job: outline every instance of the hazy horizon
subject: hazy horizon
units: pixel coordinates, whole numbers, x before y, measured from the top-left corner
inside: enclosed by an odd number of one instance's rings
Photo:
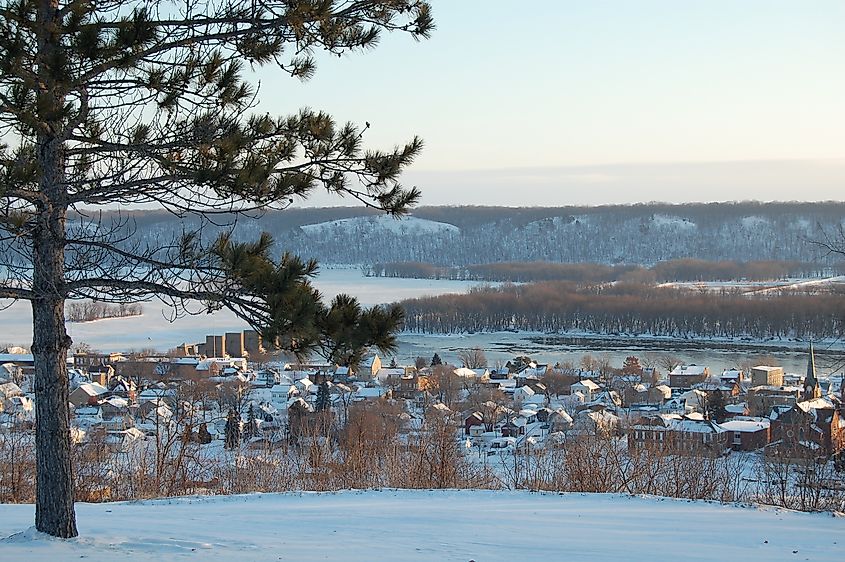
[[[845,2],[822,0],[809,4],[775,0],[684,2],[666,0],[574,2],[542,0],[527,10],[511,3],[474,0],[432,3],[437,27],[429,40],[416,42],[400,34],[385,34],[375,50],[339,57],[318,56],[317,74],[304,84],[266,69],[255,73],[262,83],[260,111],[285,114],[306,106],[330,112],[339,122],[372,123],[365,136],[365,146],[388,149],[419,134],[426,143],[422,156],[405,174],[402,183],[421,187],[424,205],[449,204],[527,206],[570,204],[595,205],[659,200],[669,202],[744,200],[840,200],[845,178],[845,78],[841,61],[845,59]],[[346,202],[315,193],[305,206],[338,206]]]
[[[845,159],[821,160],[768,160],[712,162],[625,163],[585,166],[559,166],[437,171],[409,169],[402,178],[405,185],[418,185],[422,190],[421,206],[451,206],[474,205],[511,207],[582,206],[623,205],[642,203],[660,203],[673,204],[756,201],[765,202],[816,202],[843,201],[845,182]],[[295,207],[334,207],[355,206],[353,201],[328,194],[318,189],[305,200],[296,200]],[[530,190],[531,198],[525,199],[526,190]]]

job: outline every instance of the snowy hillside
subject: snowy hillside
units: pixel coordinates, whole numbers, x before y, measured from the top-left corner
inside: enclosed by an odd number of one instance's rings
[[[844,526],[842,517],[674,500],[607,495],[472,491],[403,491],[342,492],[337,494],[293,493],[77,505],[81,537],[67,541],[54,540],[27,529],[33,518],[32,505],[0,505],[0,538],[0,559],[30,561],[82,559],[93,561],[169,559],[210,560],[534,560],[766,560],[843,560]]]
[[[340,232],[350,235],[357,233],[364,232],[370,235],[378,231],[385,231],[395,235],[399,234],[404,235],[439,234],[445,233],[458,234],[461,230],[453,225],[409,216],[400,218],[385,215],[355,217],[302,226],[301,230],[309,235],[315,236],[327,233],[335,233]]]
[[[532,261],[652,264],[661,261],[688,257],[712,260],[788,260],[829,265],[839,260],[812,243],[836,232],[845,219],[845,203],[725,203],[682,205],[651,204],[628,206],[541,208],[453,207],[420,207],[401,220],[359,208],[292,209],[267,213],[256,220],[239,223],[237,237],[250,240],[264,230],[272,234],[280,247],[325,264],[364,264],[417,261],[449,266],[508,261]],[[137,212],[132,217],[134,229],[132,235],[156,244],[170,236],[180,235],[183,229],[200,228],[194,217],[179,220],[166,213]],[[213,226],[204,234],[210,237],[219,232]]]

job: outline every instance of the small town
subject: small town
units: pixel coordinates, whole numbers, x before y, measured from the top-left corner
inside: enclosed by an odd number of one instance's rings
[[[399,465],[415,461],[425,464],[411,486],[617,491],[642,485],[640,475],[621,465],[601,467],[617,454],[628,464],[670,465],[669,460],[685,463],[684,479],[705,479],[672,493],[646,487],[644,491],[685,497],[739,500],[770,495],[766,501],[804,510],[825,509],[842,501],[845,482],[845,387],[842,375],[817,371],[812,344],[806,349],[806,373],[785,373],[781,366],[763,365],[712,373],[707,366],[664,363],[671,370],[642,365],[635,355],[617,367],[585,354],[579,366],[546,363],[524,356],[490,367],[482,349],[459,352],[455,366],[435,355],[405,366],[371,353],[355,367],[300,361],[284,362],[263,348],[257,331],[208,335],[204,343],[179,345],[165,354],[100,353],[86,348],[68,356],[72,439],[77,454],[80,500],[96,501],[176,494],[271,489],[280,484],[257,459],[288,459],[287,476],[304,489],[392,485],[409,481],[409,467],[393,466],[382,475],[356,474],[352,458],[370,448],[406,447]],[[32,357],[20,348],[8,348],[0,356],[0,500],[19,501],[32,487],[32,474],[24,467],[22,451],[33,440],[34,412]],[[813,495],[776,494],[772,487],[784,484],[761,472],[784,471],[790,487],[812,486]],[[586,447],[602,447],[602,462],[591,462],[579,477],[574,465]],[[138,471],[150,490],[119,483],[127,471]],[[812,482],[793,482],[796,466],[812,469]],[[350,432],[367,432],[366,438],[349,445]]]

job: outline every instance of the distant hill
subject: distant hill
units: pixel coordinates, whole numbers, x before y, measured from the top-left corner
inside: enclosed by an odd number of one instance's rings
[[[478,207],[420,207],[409,217],[397,219],[358,207],[302,209],[269,212],[252,221],[239,221],[238,236],[248,238],[265,229],[274,235],[281,247],[328,264],[370,264],[382,262],[417,261],[449,266],[514,261],[531,261],[653,264],[670,259],[695,258],[710,260],[780,260],[828,264],[840,261],[839,256],[831,255],[814,243],[837,234],[845,222],[845,203],[768,203],[748,202],[676,205],[650,204],[623,206],[535,208]],[[183,221],[165,212],[136,211],[131,213],[137,237],[155,237],[176,232],[193,223],[189,218]],[[225,216],[215,218],[218,223],[225,222]]]

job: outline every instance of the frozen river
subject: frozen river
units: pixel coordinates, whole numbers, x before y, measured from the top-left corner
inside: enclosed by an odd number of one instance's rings
[[[791,343],[773,351],[757,345],[739,349],[725,346],[721,349],[704,349],[685,342],[609,340],[591,338],[563,341],[556,337],[539,334],[507,333],[440,336],[442,335],[402,334],[397,358],[400,363],[411,363],[419,355],[429,359],[437,351],[445,361],[457,362],[457,354],[463,349],[478,347],[484,350],[491,364],[509,359],[517,355],[527,355],[549,363],[568,361],[575,363],[586,353],[608,357],[614,365],[621,365],[625,356],[670,353],[689,364],[708,365],[715,373],[725,368],[736,367],[750,360],[769,357],[790,372],[803,372],[807,358],[801,343]],[[164,351],[181,343],[203,341],[207,335],[242,330],[247,326],[228,311],[182,317],[171,321],[170,310],[159,302],[144,303],[144,316],[104,320],[96,322],[68,324],[68,332],[76,343],[84,342],[102,351],[126,351],[134,349],[151,348]],[[364,277],[359,269],[323,269],[315,283],[328,300],[338,293],[350,293],[367,306],[421,296],[464,292],[480,283],[465,281],[382,278]],[[0,346],[7,344],[28,344],[31,340],[31,315],[28,303],[19,302],[0,312]],[[835,345],[817,344],[817,364],[824,373],[842,366],[844,359],[841,342]]]

